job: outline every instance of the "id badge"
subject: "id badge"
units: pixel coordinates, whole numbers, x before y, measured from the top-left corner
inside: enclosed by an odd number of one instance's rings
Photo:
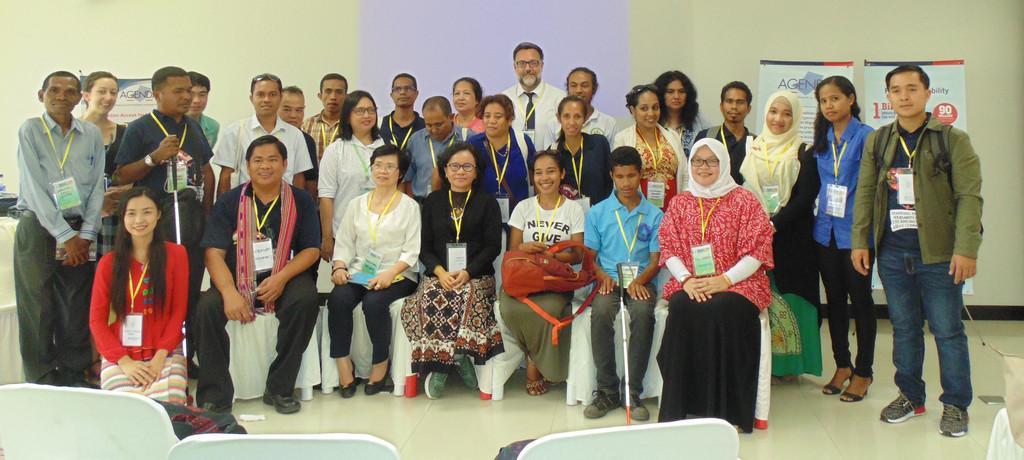
[[[630,262],[617,263],[617,267],[619,274],[620,285],[623,289],[627,289],[639,275],[639,264]]]
[[[496,198],[500,209],[501,215],[501,221],[504,225],[508,223],[510,214],[509,209],[510,205],[510,201],[508,196],[503,194],[496,195]]]
[[[122,345],[126,347],[138,347],[142,346],[143,325],[143,315],[139,314],[127,314],[122,322],[121,335]]]
[[[382,257],[375,249],[370,249],[363,262],[361,272],[371,276],[376,276],[382,261]]]
[[[451,273],[466,269],[468,260],[467,251],[467,244],[463,243],[449,243],[446,245],[447,261],[447,271]]]
[[[891,231],[895,232],[908,229],[917,229],[918,225],[916,217],[916,211],[912,209],[911,210],[901,209],[892,209],[890,212],[890,223]]]
[[[255,269],[257,273],[265,272],[273,269],[274,262],[274,247],[271,239],[264,237],[258,237],[253,243],[253,254]]]
[[[691,247],[691,253],[693,258],[694,270],[694,275],[699,277],[713,275],[716,273],[716,269],[713,254],[713,249],[711,243],[707,243]]]
[[[660,208],[664,207],[664,203],[666,194],[666,183],[659,181],[649,181],[647,185],[647,200],[656,207]]]
[[[898,203],[902,205],[915,205],[915,197],[913,179],[913,170],[909,168],[901,168],[897,170],[896,175],[898,187]]]
[[[765,200],[765,207],[770,214],[775,214],[780,207],[781,199],[779,185],[766,185],[762,187],[762,194]]]
[[[174,164],[168,161],[167,168],[167,178],[166,182],[167,186],[165,188],[167,192],[181,191],[187,187],[188,177],[188,164],[180,159],[175,161],[177,168],[177,176],[175,182],[174,168]]]
[[[575,201],[582,207],[584,213],[588,212],[591,206],[591,201],[589,197],[582,195]]]
[[[847,196],[848,190],[846,186],[835,184],[828,184],[827,189],[826,214],[833,217],[842,218],[845,216],[845,208],[847,200]]]
[[[62,211],[83,205],[74,177],[70,177],[65,179],[51,183],[54,189],[53,195],[58,208]]]

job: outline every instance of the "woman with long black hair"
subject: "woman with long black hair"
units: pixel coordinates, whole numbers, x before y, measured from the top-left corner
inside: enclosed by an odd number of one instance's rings
[[[683,72],[676,70],[671,70],[663,73],[655,80],[654,84],[658,89],[658,94],[662,108],[659,123],[666,128],[678,135],[684,155],[689,152],[697,134],[706,127],[699,111],[699,105],[697,99],[697,89],[690,79]]]

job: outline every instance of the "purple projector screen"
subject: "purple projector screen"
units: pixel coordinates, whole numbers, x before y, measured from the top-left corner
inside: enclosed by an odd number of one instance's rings
[[[436,95],[451,98],[451,85],[458,77],[471,76],[480,81],[485,95],[496,94],[515,84],[512,51],[519,42],[528,41],[538,44],[544,51],[545,60],[542,79],[564,90],[566,76],[571,69],[580,66],[588,67],[597,73],[599,85],[593,104],[600,110],[617,117],[626,115],[624,95],[632,85],[629,79],[629,10],[627,0],[594,0],[586,3],[531,0],[509,2],[458,0],[438,2],[403,0],[365,0],[360,3],[359,59],[360,69],[359,88],[369,91],[374,97],[379,108],[378,114],[381,118],[393,109],[390,93],[391,80],[397,73],[408,72],[417,78],[419,93],[415,108],[419,112],[424,99]]]

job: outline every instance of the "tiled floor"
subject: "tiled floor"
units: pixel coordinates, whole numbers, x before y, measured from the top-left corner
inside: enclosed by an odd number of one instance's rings
[[[518,440],[535,438],[550,433],[624,424],[624,412],[620,410],[596,421],[584,419],[581,406],[564,405],[564,386],[540,397],[530,397],[522,390],[524,377],[520,371],[508,384],[505,401],[480,401],[475,391],[468,390],[453,378],[443,399],[431,401],[422,395],[412,400],[384,395],[365,397],[361,390],[354,399],[343,400],[335,394],[319,394],[296,415],[280,416],[257,400],[235,403],[234,414],[265,414],[268,420],[243,424],[252,433],[360,432],[379,436],[397,446],[403,459],[492,459],[500,446]],[[928,388],[927,415],[899,425],[887,425],[877,420],[880,409],[894,398],[891,327],[888,321],[880,321],[876,352],[876,380],[864,402],[850,404],[820,394],[820,387],[833,372],[826,325],[822,333],[826,377],[806,376],[798,382],[773,385],[770,429],[740,436],[740,454],[743,459],[984,459],[993,417],[1001,406],[988,406],[975,399],[970,409],[971,431],[967,438],[949,439],[938,434],[937,427],[941,412],[938,367],[933,341],[928,336],[925,371]],[[1000,395],[1004,391],[1001,363],[996,353],[982,347],[974,332],[969,329],[975,395]],[[1024,322],[987,322],[976,323],[992,343],[1006,352],[1024,353]],[[647,402],[652,409],[657,401]]]

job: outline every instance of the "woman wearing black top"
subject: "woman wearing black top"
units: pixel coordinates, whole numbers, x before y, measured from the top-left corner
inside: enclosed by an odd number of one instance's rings
[[[563,160],[571,165],[561,187],[561,194],[570,199],[577,200],[586,211],[593,205],[601,201],[610,195],[612,188],[611,177],[609,173],[608,158],[610,154],[610,147],[604,135],[593,135],[582,132],[582,127],[585,121],[586,103],[577,96],[567,96],[559,103],[557,113],[561,128],[556,143],[551,148],[556,149]]]
[[[105,162],[104,173],[109,185],[120,185],[114,176],[115,165],[114,161],[126,129],[126,125],[116,123],[108,118],[118,99],[119,85],[117,78],[108,71],[96,71],[87,76],[83,85],[83,97],[88,107],[82,119],[96,125],[101,130],[105,150]],[[119,220],[114,214],[119,205],[119,195],[130,188],[131,184],[116,187],[107,187],[103,208],[102,228],[98,236],[98,255],[102,256],[113,249],[113,242]]]
[[[425,268],[425,274],[415,294],[407,299],[402,310],[402,321],[412,347],[412,371],[426,375],[425,389],[428,397],[434,399],[440,397],[449,373],[458,372],[467,386],[475,389],[477,382],[474,364],[482,365],[491,357],[503,351],[501,336],[493,312],[496,294],[493,262],[500,252],[502,234],[500,209],[495,197],[480,188],[480,166],[484,162],[482,154],[470,144],[460,142],[449,146],[438,159],[438,170],[443,186],[425,199],[421,212],[422,220],[420,261]]]

